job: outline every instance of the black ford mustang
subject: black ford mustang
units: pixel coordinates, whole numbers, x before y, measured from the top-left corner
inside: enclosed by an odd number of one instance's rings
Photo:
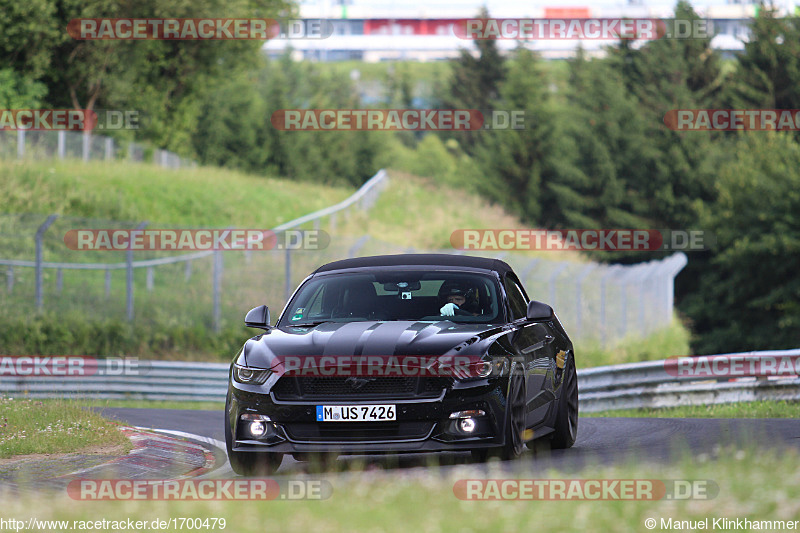
[[[463,256],[418,254],[369,257],[337,261],[318,268],[297,289],[273,328],[266,305],[249,311],[244,323],[266,331],[248,340],[232,362],[226,405],[225,431],[228,456],[235,473],[262,476],[276,471],[285,452],[301,460],[310,456],[386,452],[470,451],[478,461],[492,454],[514,459],[535,439],[547,438],[554,448],[569,448],[575,441],[578,419],[578,391],[572,343],[550,306],[530,299],[510,266],[501,260]]]

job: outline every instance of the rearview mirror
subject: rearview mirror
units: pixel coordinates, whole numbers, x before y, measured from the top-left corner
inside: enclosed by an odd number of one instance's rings
[[[258,328],[267,330],[271,329],[270,322],[270,315],[268,307],[265,304],[252,309],[246,314],[245,321],[245,325],[248,327]]]
[[[542,302],[531,300],[528,305],[526,316],[527,320],[540,321],[552,319],[554,313],[552,307]]]

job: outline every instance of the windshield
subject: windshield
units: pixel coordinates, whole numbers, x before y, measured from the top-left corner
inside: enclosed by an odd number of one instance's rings
[[[456,322],[487,323],[500,321],[500,308],[496,280],[489,275],[447,271],[394,271],[371,274],[335,274],[314,279],[303,285],[288,306],[279,326],[310,326],[329,321],[342,322],[375,320],[388,321],[408,320],[415,321],[431,321],[450,320]]]

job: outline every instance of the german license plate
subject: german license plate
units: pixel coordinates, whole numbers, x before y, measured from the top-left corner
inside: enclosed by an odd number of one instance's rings
[[[320,422],[365,422],[396,421],[396,405],[384,404],[379,405],[340,405],[330,406],[320,405],[316,406],[316,420]]]

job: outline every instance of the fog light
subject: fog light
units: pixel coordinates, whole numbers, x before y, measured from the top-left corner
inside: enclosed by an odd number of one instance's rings
[[[251,436],[255,438],[263,438],[269,431],[271,423],[271,420],[268,416],[254,413],[245,413],[240,416],[240,419],[247,424],[247,429]]]
[[[471,433],[475,430],[476,426],[475,420],[472,418],[461,418],[458,424],[460,430],[466,433]]]
[[[492,372],[493,367],[491,362],[487,361],[482,361],[477,364],[476,372],[479,377],[488,377]]]
[[[249,427],[249,431],[251,435],[257,438],[263,437],[266,433],[267,429],[265,423],[259,420],[260,421],[254,421],[250,423]]]

